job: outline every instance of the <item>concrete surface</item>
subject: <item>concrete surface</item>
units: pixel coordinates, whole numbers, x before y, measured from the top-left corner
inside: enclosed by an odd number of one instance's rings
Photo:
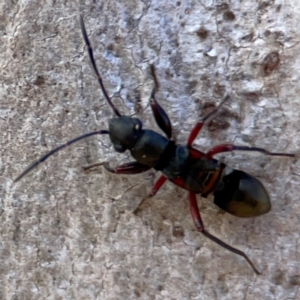
[[[153,199],[145,199],[137,214],[132,213],[149,192],[157,175],[153,170],[137,176],[113,176],[100,168],[87,174],[81,167],[99,161],[110,161],[114,164],[129,161],[130,156],[114,153],[107,136],[89,138],[55,155],[16,185],[12,180],[34,160],[56,146],[79,135],[107,127],[107,120],[114,115],[104,99],[90,65],[81,35],[78,15],[82,13],[94,48],[96,61],[110,95],[123,114],[137,114],[143,121],[145,127],[157,130],[148,102],[153,83],[149,71],[149,65],[154,62],[161,86],[157,99],[170,115],[177,143],[185,143],[189,132],[198,119],[219,103],[225,92],[232,96],[216,119],[204,129],[194,145],[204,151],[214,145],[224,142],[261,147],[274,151],[300,152],[300,108],[299,94],[300,68],[300,5],[298,1],[153,1],[1,1],[0,5],[0,65],[0,125],[1,129],[0,206],[0,299],[201,299],[286,300],[299,299],[300,269],[299,235],[300,227],[300,161],[246,153],[222,155],[228,164],[253,174],[265,184],[271,196],[273,208],[266,216],[250,219],[239,219],[221,212],[212,202],[212,198],[198,200],[207,229],[233,246],[245,251],[263,274],[257,277],[243,259],[219,247],[196,232],[188,210],[187,192],[167,183]]]

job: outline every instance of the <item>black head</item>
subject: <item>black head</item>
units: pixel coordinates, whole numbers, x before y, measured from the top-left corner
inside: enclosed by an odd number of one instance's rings
[[[214,203],[227,212],[233,215],[240,217],[253,217],[261,215],[267,213],[271,209],[271,205],[268,193],[264,187],[261,182],[254,177],[242,171],[236,170],[231,170],[221,179],[220,185],[214,193]]]
[[[132,149],[143,132],[142,127],[142,123],[139,119],[126,116],[119,116],[121,117],[110,119],[109,122],[109,136],[112,143],[116,151],[120,153],[125,151],[128,149]]]

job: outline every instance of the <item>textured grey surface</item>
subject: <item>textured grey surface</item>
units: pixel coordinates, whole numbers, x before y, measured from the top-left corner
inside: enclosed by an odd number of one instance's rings
[[[0,14],[0,96],[1,157],[0,178],[0,299],[266,299],[299,299],[300,269],[299,252],[300,208],[300,162],[251,154],[226,155],[227,162],[260,178],[270,192],[273,208],[267,215],[252,219],[239,219],[220,212],[212,203],[212,199],[198,200],[207,229],[225,241],[247,253],[263,274],[256,277],[244,260],[212,243],[196,232],[189,213],[186,192],[167,183],[153,199],[146,199],[138,213],[133,214],[141,200],[145,198],[158,174],[152,171],[136,176],[113,176],[100,169],[85,175],[81,167],[96,161],[127,162],[129,155],[119,155],[114,152],[106,136],[90,138],[54,156],[20,182],[13,185],[13,180],[28,164],[54,147],[78,135],[107,127],[107,119],[113,115],[102,95],[88,61],[79,26],[79,11],[83,14],[99,68],[113,101],[126,114],[137,114],[147,127],[157,130],[148,103],[152,83],[148,65],[155,62],[161,87],[157,98],[170,115],[177,141],[184,144],[193,125],[199,117],[218,104],[226,90],[232,97],[216,120],[206,128],[196,142],[198,149],[207,150],[210,146],[223,142],[262,147],[276,151],[299,151],[300,108],[299,95],[300,58],[299,32],[300,5],[298,1],[128,1],[43,2],[31,0],[24,2],[2,0]]]

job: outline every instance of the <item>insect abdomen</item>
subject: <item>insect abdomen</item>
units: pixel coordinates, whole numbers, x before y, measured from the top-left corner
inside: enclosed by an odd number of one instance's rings
[[[221,181],[220,188],[214,192],[214,203],[227,212],[233,215],[240,217],[253,217],[261,215],[266,213],[270,211],[271,207],[269,196],[266,190],[263,185],[259,180],[252,176],[242,171],[232,169],[232,171],[223,177]]]

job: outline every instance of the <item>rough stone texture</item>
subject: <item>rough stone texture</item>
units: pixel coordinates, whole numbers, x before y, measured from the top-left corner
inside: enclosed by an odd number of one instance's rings
[[[146,196],[158,174],[152,171],[136,176],[112,176],[101,169],[85,174],[81,167],[96,161],[127,162],[130,156],[114,153],[107,136],[89,138],[55,155],[16,185],[12,181],[28,164],[54,147],[78,135],[107,127],[107,119],[112,117],[112,111],[105,101],[89,63],[80,30],[78,14],[83,14],[99,68],[114,103],[126,114],[137,114],[147,127],[157,129],[148,104],[152,83],[148,65],[155,62],[161,87],[157,98],[170,115],[177,142],[184,143],[192,127],[200,117],[218,104],[225,92],[232,96],[217,118],[203,130],[196,142],[197,149],[207,150],[213,145],[224,142],[263,147],[275,151],[299,152],[300,108],[299,96],[300,66],[300,2],[296,0],[252,1],[173,1],[169,0],[137,1],[9,1],[1,0],[0,20],[0,95],[1,158],[0,177],[0,299],[245,299],[299,299],[300,271],[299,235],[300,227],[300,160],[244,154],[223,155],[229,164],[253,174],[264,182],[272,199],[273,209],[268,215],[252,219],[239,219],[219,211],[209,199],[199,199],[203,220],[210,231],[232,245],[246,252],[263,274],[257,277],[243,259],[219,247],[196,232],[188,210],[187,192],[167,183],[153,199],[146,199],[137,214],[132,213]]]

